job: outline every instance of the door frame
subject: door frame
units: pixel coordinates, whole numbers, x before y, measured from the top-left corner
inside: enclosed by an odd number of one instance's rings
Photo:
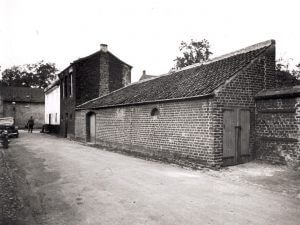
[[[224,165],[235,165],[243,162],[243,157],[249,157],[250,155],[250,147],[251,127],[251,113],[254,111],[252,110],[256,107],[224,107],[222,110],[222,135],[222,160]],[[223,156],[224,148],[224,112],[227,110],[234,111],[236,124],[234,126],[235,133],[234,137],[235,141],[234,152],[234,156]],[[249,153],[247,154],[242,154],[241,149],[241,128],[242,130],[241,123],[241,116],[240,111],[243,111],[241,110],[249,111],[249,128],[250,126],[249,135],[249,139],[248,143]]]
[[[87,113],[86,114],[86,142],[89,142],[96,143],[96,113],[92,111],[91,111]],[[95,117],[95,140],[91,140],[90,131],[91,127],[90,129],[90,119],[93,114]]]

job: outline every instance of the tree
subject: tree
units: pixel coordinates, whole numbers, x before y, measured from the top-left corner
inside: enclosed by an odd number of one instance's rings
[[[294,59],[287,59],[279,58],[276,62],[276,71],[283,72],[287,73],[299,80],[300,80],[300,63],[294,66],[292,69],[291,62]]]
[[[21,66],[12,66],[11,68],[5,69],[2,73],[2,83],[9,85],[8,86],[28,87],[35,88],[33,87],[40,88],[46,88],[51,82],[55,80],[56,76],[56,72],[58,71],[54,63],[45,62],[43,61],[39,61],[39,62],[32,64],[28,64]]]
[[[300,63],[295,66],[295,69],[292,70],[291,74],[295,77],[296,77],[296,79],[300,80]]]
[[[172,69],[178,69],[191,65],[195,63],[200,63],[208,60],[212,52],[210,52],[210,46],[209,42],[205,39],[198,41],[191,39],[190,43],[189,43],[182,41],[180,45],[179,49],[182,54],[182,56],[177,56],[175,60],[175,67]]]

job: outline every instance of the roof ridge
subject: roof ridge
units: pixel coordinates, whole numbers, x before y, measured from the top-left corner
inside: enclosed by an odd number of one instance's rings
[[[206,62],[198,63],[183,68],[179,70],[171,71],[165,74],[151,78],[138,81],[132,83],[126,86],[119,89],[113,91],[105,95],[100,96],[96,98],[92,99],[77,106],[75,108],[79,108],[89,103],[105,97],[106,96],[110,95],[116,92],[118,92],[126,88],[139,84],[152,81],[153,80],[159,79],[159,78],[175,74],[178,72],[189,69],[204,65],[210,64],[218,61],[232,57],[232,56],[244,54],[249,52],[252,51],[258,50],[264,47],[268,47],[275,43],[275,40],[270,40],[262,42],[240,49],[239,50],[216,57]],[[262,51],[258,54],[260,54],[264,51]]]
[[[273,39],[271,39],[266,41],[257,43],[253,45],[247,46],[249,47],[242,48],[238,50],[218,56],[206,61],[198,63],[193,64],[182,68],[174,71],[172,71],[172,73],[181,71],[186,70],[192,68],[194,68],[198,66],[205,65],[222,60],[236,55],[243,54],[244,54],[251,51],[257,50],[261,48],[271,46],[269,45],[275,44],[275,40]]]

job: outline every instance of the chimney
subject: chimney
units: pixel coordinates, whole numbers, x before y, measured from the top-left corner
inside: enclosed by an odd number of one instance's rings
[[[143,70],[143,75],[146,75],[146,70]]]
[[[104,52],[107,52],[108,50],[108,45],[106,44],[100,44],[100,50]]]

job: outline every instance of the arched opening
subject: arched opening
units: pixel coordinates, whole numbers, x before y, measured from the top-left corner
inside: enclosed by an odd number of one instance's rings
[[[158,108],[154,108],[152,109],[150,114],[153,119],[157,119],[159,115],[159,111]]]
[[[94,112],[90,112],[86,114],[86,140],[87,142],[96,143],[96,114]]]

